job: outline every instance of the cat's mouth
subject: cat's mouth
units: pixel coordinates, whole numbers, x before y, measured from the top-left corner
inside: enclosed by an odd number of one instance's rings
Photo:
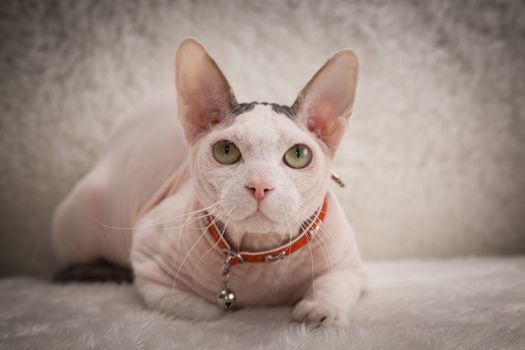
[[[273,222],[274,220],[268,216],[258,207],[257,209],[250,214],[246,216],[243,220],[243,221],[253,219],[261,219],[268,220]]]

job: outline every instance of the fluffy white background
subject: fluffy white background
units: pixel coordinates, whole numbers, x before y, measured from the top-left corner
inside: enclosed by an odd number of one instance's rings
[[[32,279],[4,279],[0,281],[0,349],[170,349],[239,349],[272,350],[379,349],[392,350],[421,349],[455,350],[459,349],[494,350],[522,350],[525,345],[525,305],[523,297],[525,293],[525,281],[523,277],[525,258],[509,258],[499,259],[486,258],[482,259],[450,259],[446,261],[408,261],[370,264],[371,280],[370,290],[352,312],[351,326],[347,329],[308,329],[302,324],[289,324],[291,308],[247,309],[232,313],[217,321],[194,323],[162,315],[144,308],[133,287],[98,284],[59,286]]]
[[[22,272],[44,275],[51,271],[53,262],[48,240],[50,217],[54,207],[93,162],[99,148],[118,115],[157,90],[172,87],[174,50],[183,37],[196,36],[207,46],[231,82],[240,101],[259,100],[291,104],[301,86],[336,49],[351,47],[361,59],[362,69],[355,110],[348,133],[337,156],[335,167],[350,187],[337,193],[356,229],[365,259],[380,258],[477,254],[525,253],[525,78],[525,11],[521,1],[287,1],[62,1],[44,2],[6,1],[0,5],[0,276]]]

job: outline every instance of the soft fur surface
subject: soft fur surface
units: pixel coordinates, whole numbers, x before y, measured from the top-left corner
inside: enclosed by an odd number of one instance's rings
[[[185,36],[199,37],[223,68],[241,102],[253,100],[290,103],[312,73],[336,50],[347,46],[357,51],[362,67],[354,114],[336,160],[335,170],[348,182],[348,188],[337,193],[354,227],[365,259],[398,257],[525,252],[525,161],[525,98],[525,44],[525,17],[523,1],[341,1],[108,1],[53,1],[37,2],[9,0],[0,4],[0,233],[0,275],[27,273],[48,275],[54,266],[48,236],[51,214],[58,202],[90,167],[117,116],[154,91],[173,87],[174,50]]]
[[[370,265],[371,278],[369,291],[353,312],[352,325],[348,330],[328,329],[309,330],[302,325],[289,323],[291,308],[245,310],[232,313],[219,321],[194,323],[174,319],[145,309],[133,288],[129,286],[103,285],[51,285],[45,281],[20,278],[6,279],[0,282],[0,348],[79,349],[111,348],[126,349],[343,349],[508,349],[523,349],[525,345],[525,258],[486,258],[482,259],[459,259],[444,261],[408,261],[392,263],[377,262]]]

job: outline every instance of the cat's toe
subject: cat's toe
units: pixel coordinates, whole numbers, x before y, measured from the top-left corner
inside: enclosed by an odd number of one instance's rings
[[[292,315],[293,320],[300,322],[304,322],[313,327],[324,326],[347,327],[349,322],[348,317],[335,306],[312,300],[303,300],[297,304],[294,309]]]

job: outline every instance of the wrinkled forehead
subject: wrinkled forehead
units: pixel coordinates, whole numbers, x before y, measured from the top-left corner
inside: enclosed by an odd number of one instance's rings
[[[220,136],[231,140],[245,146],[262,147],[276,147],[285,146],[299,142],[305,142],[309,137],[308,133],[300,127],[290,115],[276,111],[272,104],[255,104],[253,107],[234,116],[234,121],[220,132]]]

